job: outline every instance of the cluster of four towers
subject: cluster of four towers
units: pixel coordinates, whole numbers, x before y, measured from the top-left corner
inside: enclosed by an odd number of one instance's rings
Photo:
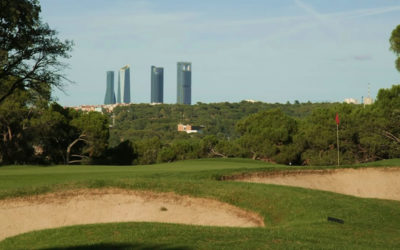
[[[115,96],[114,85],[114,71],[107,71],[106,90],[104,104],[131,103],[130,88],[130,68],[128,65],[121,68],[118,73],[118,77],[117,96]],[[190,62],[177,62],[177,104],[191,104],[191,75],[192,67]],[[151,103],[163,103],[164,87],[164,69],[160,67],[151,66]]]

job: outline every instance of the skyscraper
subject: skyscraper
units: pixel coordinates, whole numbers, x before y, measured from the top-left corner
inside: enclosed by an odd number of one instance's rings
[[[189,62],[178,62],[177,65],[177,103],[180,104],[191,104],[191,63]]]
[[[151,66],[151,103],[163,103],[163,91],[164,79],[164,75],[163,73],[164,71],[162,67],[159,67]]]
[[[117,103],[129,103],[131,102],[130,93],[130,69],[129,65],[126,65],[119,70],[118,79],[118,88],[117,99]]]
[[[106,92],[104,102],[104,104],[115,104],[116,102],[115,94],[114,89],[114,72],[112,71],[107,71],[106,76]]]

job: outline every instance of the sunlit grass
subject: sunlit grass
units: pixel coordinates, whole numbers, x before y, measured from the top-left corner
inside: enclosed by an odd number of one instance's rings
[[[296,170],[309,167],[299,167],[276,165],[244,159],[207,159],[145,166],[53,166],[49,167],[27,166],[9,166],[0,168],[0,194],[2,198],[76,188],[90,188],[117,187],[131,189],[152,190],[162,192],[172,192],[194,196],[214,198],[258,213],[265,218],[266,228],[241,229],[235,228],[207,227],[156,223],[119,223],[78,226],[33,232],[7,239],[0,243],[0,248],[5,249],[32,248],[37,249],[68,249],[75,247],[98,249],[145,249],[154,248],[185,249],[189,248],[212,249],[285,249],[302,248],[335,249],[339,248],[356,249],[394,249],[400,247],[400,202],[374,199],[365,199],[327,192],[282,186],[224,181],[218,181],[219,177],[254,171]],[[389,160],[361,166],[393,166],[400,165],[400,160]],[[345,220],[344,224],[328,222],[327,215]]]

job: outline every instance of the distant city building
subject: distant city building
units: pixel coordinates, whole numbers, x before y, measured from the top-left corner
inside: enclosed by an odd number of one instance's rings
[[[191,103],[191,77],[192,67],[190,62],[178,62],[177,65],[177,103],[180,104],[186,104],[190,105]]]
[[[79,106],[74,106],[70,107],[66,106],[63,108],[70,108],[74,109],[78,111],[89,112],[102,112],[102,105],[81,105]]]
[[[363,99],[363,104],[365,105],[369,105],[373,104],[374,101],[370,94],[370,83],[368,83],[368,97],[364,98]]]
[[[164,73],[164,68],[160,67],[151,66],[151,103],[163,103],[163,99]]]
[[[203,128],[205,127],[203,126],[193,126],[189,124],[183,125],[185,124],[178,124],[177,129],[180,132],[185,132],[189,134],[190,133],[201,133]]]
[[[348,104],[359,104],[358,100],[353,98],[346,98],[345,100],[344,98],[344,102]]]
[[[104,104],[114,104],[116,103],[116,99],[114,89],[114,72],[112,71],[107,71],[106,78],[106,92],[104,102]]]
[[[117,103],[115,104],[96,105],[89,105],[71,106],[64,106],[65,110],[67,108],[71,108],[77,110],[77,111],[79,110],[85,112],[103,112],[112,113],[113,111],[116,107],[129,106],[130,104],[121,103]]]
[[[101,105],[102,112],[112,113],[115,108],[118,107],[123,107],[128,106],[131,104],[119,103],[121,104],[116,103],[116,104],[105,105]]]
[[[369,105],[373,104],[374,100],[373,102],[373,98],[369,97],[365,97],[363,100],[363,104],[365,105]]]
[[[125,66],[119,70],[118,79],[118,86],[117,99],[117,103],[129,103],[131,102],[130,91],[130,69],[129,65],[127,65]]]

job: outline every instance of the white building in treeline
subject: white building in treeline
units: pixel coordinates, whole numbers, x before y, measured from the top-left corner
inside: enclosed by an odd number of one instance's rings
[[[364,106],[365,105],[369,105],[373,104],[374,101],[373,98],[368,96],[369,97],[364,98],[363,101]]]
[[[348,104],[359,104],[359,101],[357,99],[351,98],[348,98],[344,99],[344,102]]]

